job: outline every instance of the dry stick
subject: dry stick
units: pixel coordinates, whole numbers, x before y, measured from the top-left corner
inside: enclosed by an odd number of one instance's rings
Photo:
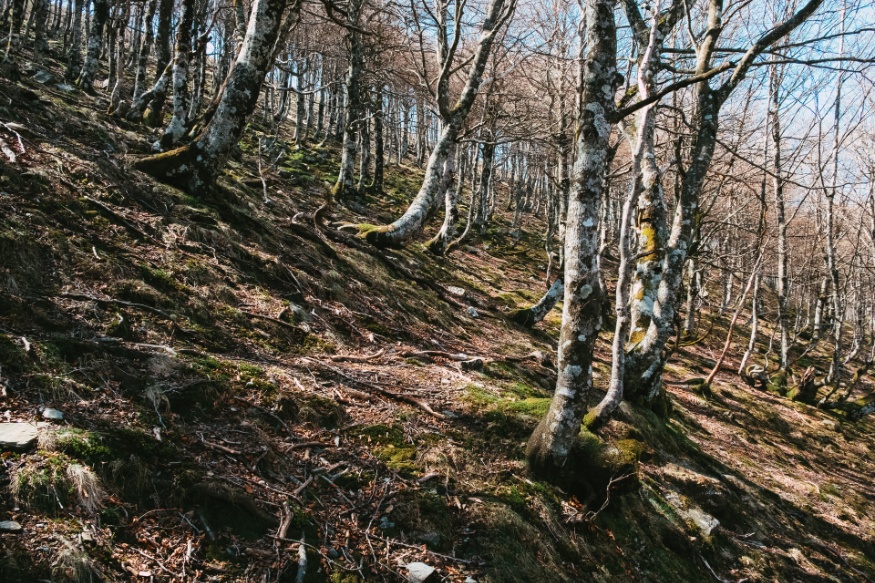
[[[374,354],[361,356],[349,355],[341,355],[328,357],[332,362],[368,362],[378,358],[385,354],[385,349],[381,349]]]
[[[160,309],[144,304],[110,298],[108,299],[100,298],[84,294],[70,293],[62,293],[58,294],[54,294],[54,297],[83,301],[90,301],[100,304],[115,305],[139,309],[159,315],[166,319],[172,320],[173,318],[166,312]]]
[[[369,389],[382,395],[398,401],[405,402],[421,409],[433,416],[440,419],[445,419],[445,416],[441,413],[434,411],[429,405],[410,396],[392,392],[380,386],[348,375],[339,369],[319,362],[313,359],[305,358],[304,360],[315,364],[317,368],[322,368],[331,372],[351,382]]]
[[[250,402],[240,397],[233,396],[232,399],[245,404],[262,412],[277,421],[293,439],[297,438],[287,424],[278,416],[265,408]]]
[[[261,319],[287,328],[293,330],[297,332],[301,332],[301,329],[297,326],[273,317],[244,310],[238,310],[243,314],[253,318]]]
[[[729,327],[725,344],[723,350],[714,367],[704,382],[703,387],[708,387],[711,383],[721,367],[730,347],[735,325],[744,306],[744,301],[752,286],[760,267],[763,255],[761,250],[747,283],[734,314]]]

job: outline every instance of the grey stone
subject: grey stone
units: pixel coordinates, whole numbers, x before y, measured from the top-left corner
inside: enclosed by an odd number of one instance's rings
[[[478,318],[479,314],[475,308],[471,306],[470,305],[467,309],[467,314],[473,318]]]
[[[18,522],[14,521],[0,521],[0,532],[17,533],[22,531],[22,526]]]
[[[34,74],[33,79],[37,82],[41,84],[45,84],[50,82],[54,80],[54,75],[50,72],[45,70],[41,70]]]
[[[439,576],[434,568],[422,562],[413,562],[406,565],[408,573],[408,581],[411,583],[434,583],[439,581]]]
[[[465,289],[457,286],[446,286],[447,291],[451,294],[458,297],[463,297],[466,293]]]
[[[64,419],[64,414],[60,411],[56,409],[50,408],[45,408],[42,413],[43,418],[51,420],[55,420],[59,421]]]
[[[35,445],[38,434],[38,425],[27,423],[0,423],[0,450],[5,451],[13,451],[20,452],[27,451]]]

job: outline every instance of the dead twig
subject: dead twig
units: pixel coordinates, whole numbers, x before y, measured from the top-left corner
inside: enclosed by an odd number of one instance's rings
[[[439,419],[446,419],[443,414],[433,410],[429,405],[411,396],[397,393],[370,382],[350,376],[335,367],[330,366],[310,358],[304,358],[307,362],[312,363],[318,368],[328,371],[348,381],[371,390],[379,394],[390,398],[397,401],[405,402],[421,409],[431,415]]]
[[[52,297],[82,301],[88,301],[106,305],[114,305],[138,309],[150,312],[169,320],[173,320],[172,316],[168,313],[158,308],[144,304],[111,298],[100,298],[85,294],[67,292],[63,293],[55,294]]]
[[[385,354],[385,349],[381,349],[374,354],[361,356],[349,355],[339,355],[328,357],[333,362],[368,362],[377,359]]]

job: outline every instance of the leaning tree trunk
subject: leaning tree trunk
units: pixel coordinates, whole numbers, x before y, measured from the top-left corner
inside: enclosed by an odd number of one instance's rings
[[[616,32],[612,0],[586,0],[584,5],[587,53],[583,62],[581,107],[577,136],[577,159],[574,166],[568,208],[565,244],[565,290],[562,323],[559,342],[557,384],[548,412],[529,439],[526,455],[530,469],[538,475],[556,479],[581,470],[572,451],[579,433],[592,383],[592,360],[595,343],[601,326],[602,302],[597,260],[599,228],[598,222],[602,193],[605,186],[611,125],[609,121],[614,109],[614,95],[616,83]]]
[[[429,157],[422,186],[404,214],[392,224],[378,227],[363,227],[362,232],[368,242],[378,247],[400,247],[423,229],[426,220],[436,206],[445,162],[476,97],[485,68],[490,56],[492,45],[498,31],[513,8],[513,0],[510,0],[509,9],[505,11],[506,0],[490,0],[479,41],[468,75],[467,81],[457,102],[448,112],[436,143]],[[443,101],[447,100],[444,94]]]
[[[454,181],[457,146],[454,142],[445,162],[444,171],[440,188],[444,195],[445,214],[443,223],[441,228],[434,238],[429,241],[426,246],[429,251],[438,256],[442,256],[455,233],[455,224],[458,217],[458,210],[457,205],[459,192],[454,186]]]
[[[547,291],[537,303],[529,307],[516,310],[509,314],[509,319],[516,323],[524,326],[531,327],[541,321],[550,313],[564,293],[564,287],[563,276],[560,274]]]
[[[105,25],[109,17],[110,5],[109,0],[93,0],[93,14],[88,37],[86,58],[77,82],[79,86],[84,92],[92,94],[94,93],[93,85],[97,71],[103,33]]]
[[[255,109],[266,72],[272,64],[273,47],[278,37],[283,15],[289,0],[253,0],[250,16],[250,22],[242,48],[237,57],[217,107],[209,122],[198,136],[191,143],[171,151],[144,158],[135,163],[136,167],[167,183],[177,186],[193,194],[204,194],[215,181],[221,172],[225,162],[238,142],[249,116]],[[296,11],[300,5],[296,0],[292,6]]]

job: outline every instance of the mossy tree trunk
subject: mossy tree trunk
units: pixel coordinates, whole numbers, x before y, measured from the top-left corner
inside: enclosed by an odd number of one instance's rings
[[[531,470],[537,474],[554,479],[561,475],[580,431],[588,396],[592,386],[592,364],[593,350],[601,326],[602,294],[599,282],[597,257],[599,236],[599,214],[607,167],[609,143],[612,127],[610,120],[614,110],[614,95],[617,81],[616,56],[616,29],[612,0],[586,0],[584,6],[586,56],[582,63],[580,113],[578,126],[577,157],[573,170],[568,209],[565,242],[564,299],[562,323],[559,340],[557,385],[548,412],[529,439],[526,456]]]
[[[366,229],[361,233],[368,242],[378,247],[400,247],[423,229],[426,221],[438,202],[445,162],[471,109],[480,87],[482,78],[497,34],[513,13],[516,0],[490,0],[483,23],[479,41],[473,56],[465,85],[457,102],[450,107],[449,82],[453,64],[453,55],[458,44],[459,26],[455,27],[456,38],[451,42],[447,42],[447,26],[439,26],[443,40],[439,44],[441,71],[436,82],[438,107],[442,123],[436,143],[429,156],[422,185],[416,196],[402,216],[390,225]]]
[[[180,148],[139,160],[135,166],[163,181],[181,188],[193,194],[202,194],[215,182],[232,150],[238,143],[248,117],[255,108],[267,70],[272,64],[273,48],[277,40],[288,0],[254,0],[250,15],[250,22],[243,45],[226,82],[224,90],[214,113],[200,134],[190,143]],[[298,2],[293,2],[292,7],[295,11],[301,6]]]
[[[586,425],[591,428],[597,428],[608,420],[622,400],[624,392],[625,350],[632,324],[629,300],[633,272],[634,258],[632,246],[632,216],[642,192],[658,188],[660,177],[655,154],[655,103],[640,109],[634,128],[625,128],[631,143],[633,153],[630,171],[630,189],[622,208],[619,235],[619,263],[614,306],[616,319],[614,336],[612,344],[612,365],[608,391],[603,399],[586,415]],[[659,52],[662,46],[663,33],[659,27],[659,18],[654,15],[647,40],[639,39],[640,57],[638,65],[637,87],[641,99],[647,99],[652,93],[658,65]],[[626,11],[636,10],[630,17],[631,22],[644,24],[636,9],[629,6]],[[659,13],[658,0],[654,12]]]
[[[770,46],[788,34],[811,16],[824,0],[809,0],[799,11],[769,30],[756,40],[734,67],[728,79],[715,90],[708,80],[698,82],[696,89],[696,112],[692,122],[695,132],[689,166],[683,175],[680,194],[663,259],[641,278],[646,280],[659,279],[655,298],[645,292],[655,287],[651,283],[633,288],[633,301],[638,304],[637,310],[639,315],[649,314],[649,323],[645,330],[639,321],[634,323],[630,345],[626,357],[627,395],[646,403],[653,403],[661,393],[661,381],[663,369],[668,356],[666,345],[674,330],[683,278],[683,270],[690,248],[698,211],[699,196],[716,148],[719,114],[722,105],[747,74],[757,57]],[[709,0],[708,8],[707,27],[697,51],[696,74],[704,74],[712,69],[711,61],[723,28],[723,0]],[[647,238],[658,233],[657,229],[651,233],[640,232],[639,237]]]

